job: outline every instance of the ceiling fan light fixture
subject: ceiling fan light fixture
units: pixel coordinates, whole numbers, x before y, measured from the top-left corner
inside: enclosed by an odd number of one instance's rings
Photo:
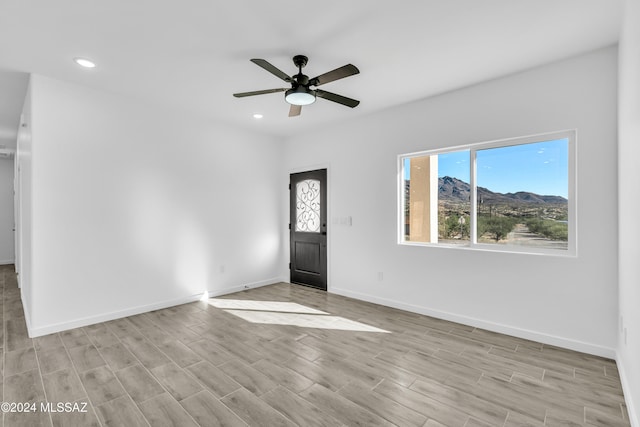
[[[285,99],[289,104],[301,106],[312,104],[316,99],[315,92],[303,86],[299,86],[291,89],[285,92]]]

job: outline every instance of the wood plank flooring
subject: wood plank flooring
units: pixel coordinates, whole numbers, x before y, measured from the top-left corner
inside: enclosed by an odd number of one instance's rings
[[[465,427],[500,426],[630,426],[616,365],[614,361],[334,295],[299,286],[283,283],[31,339],[27,335],[21,302],[12,266],[0,266],[0,283],[2,290],[2,402],[64,402],[86,404],[87,412],[66,412],[4,413],[2,420],[5,427],[26,426],[389,426]]]

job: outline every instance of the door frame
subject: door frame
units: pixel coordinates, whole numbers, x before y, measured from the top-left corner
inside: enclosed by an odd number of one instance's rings
[[[289,168],[286,178],[287,200],[285,212],[287,217],[285,225],[286,238],[285,240],[286,266],[291,261],[290,232],[288,225],[290,222],[290,191],[288,188],[291,174],[307,172],[322,169],[326,169],[326,190],[327,224],[326,247],[326,257],[327,279],[326,277],[327,287],[326,292],[330,292],[331,284],[331,254],[332,226],[334,225],[331,214],[331,169],[329,163],[316,164],[293,168]],[[290,284],[290,270],[287,268],[287,280]]]

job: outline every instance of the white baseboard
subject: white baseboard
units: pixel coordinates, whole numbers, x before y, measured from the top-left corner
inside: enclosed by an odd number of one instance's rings
[[[175,299],[155,303],[102,314],[40,327],[32,328],[29,320],[30,318],[25,307],[25,316],[29,337],[33,338],[67,330],[122,318],[161,309],[189,303],[202,299],[203,293],[190,295]],[[241,285],[210,291],[209,292],[209,297],[224,295],[244,290],[250,288],[254,288],[280,282],[280,277]]]
[[[636,406],[631,393],[627,379],[627,375],[625,366],[619,354],[620,353],[616,353],[616,360],[617,366],[619,373],[625,401],[631,427],[640,427],[640,421],[637,414],[640,407]]]
[[[610,348],[561,337],[487,321],[475,318],[415,305],[405,303],[389,299],[376,297],[366,294],[346,290],[338,288],[331,287],[329,291],[333,293],[369,302],[429,316],[484,329],[491,331],[555,346],[612,359],[616,359],[616,353],[615,349]]]
[[[281,282],[286,282],[288,279],[280,277],[273,278],[261,281],[244,284],[237,286],[211,291],[209,291],[209,297],[212,298],[218,296],[225,295],[246,290],[256,288],[273,284]]]
[[[15,260],[0,260],[0,265],[8,265],[15,264]]]
[[[25,300],[23,296],[23,288],[20,288],[20,297],[23,308],[23,309],[25,320],[26,325],[29,337],[31,337],[31,333],[30,332],[32,328],[31,327],[31,323],[30,308],[29,306],[25,304]]]
[[[30,338],[46,335],[67,330],[126,317],[161,309],[184,304],[196,301],[202,298],[201,294],[191,295],[180,298],[155,303],[102,314],[83,318],[35,328],[31,328],[27,322],[28,333]]]

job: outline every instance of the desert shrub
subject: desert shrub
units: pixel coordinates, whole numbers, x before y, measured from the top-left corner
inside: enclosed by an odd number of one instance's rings
[[[539,234],[552,240],[567,241],[568,239],[568,225],[565,223],[552,220],[535,218],[537,219],[531,219],[526,221],[526,225],[532,233]]]
[[[478,236],[482,236],[488,234],[497,242],[506,237],[508,233],[512,231],[517,223],[517,219],[508,217],[503,217],[494,216],[490,217],[478,217],[477,230]]]
[[[468,216],[464,215],[462,216],[465,222],[461,226],[459,222],[460,216],[456,214],[453,214],[446,218],[444,230],[443,235],[446,238],[452,238],[459,235],[462,239],[466,238],[468,239],[470,235],[470,220]]]

